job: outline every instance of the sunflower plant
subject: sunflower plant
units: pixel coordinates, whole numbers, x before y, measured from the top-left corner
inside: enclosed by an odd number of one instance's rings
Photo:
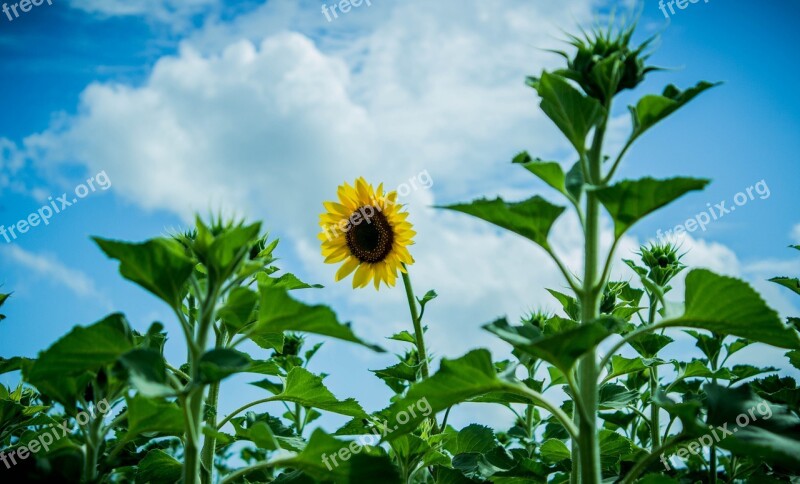
[[[319,220],[322,263],[337,264],[336,281],[352,276],[352,288],[393,289],[402,278],[411,317],[410,329],[388,337],[403,348],[388,367],[371,371],[393,391],[381,410],[367,411],[353,398],[338,398],[325,385],[326,372],[311,372],[310,365],[328,337],[358,345],[365,351],[385,352],[362,338],[328,306],[306,304],[298,294],[321,288],[277,267],[278,244],[257,223],[198,217],[191,229],[138,242],[94,238],[101,251],[118,265],[120,275],[158,299],[171,314],[170,321],[147,324],[115,312],[90,325],[76,327],[34,358],[0,358],[0,374],[18,372],[22,382],[14,387],[0,386],[0,475],[9,482],[154,483],[386,483],[390,484],[565,483],[795,482],[800,474],[800,386],[776,368],[741,362],[761,345],[788,349],[787,363],[800,370],[800,319],[783,320],[747,282],[684,265],[680,246],[665,242],[643,244],[635,254],[622,254],[627,277],[613,277],[619,242],[637,222],[685,194],[705,188],[709,180],[690,178],[616,180],[630,149],[639,138],[715,84],[702,82],[685,90],[669,85],[659,94],[647,94],[630,107],[630,136],[618,152],[608,153],[607,131],[618,94],[638,87],[655,68],[648,65],[650,40],[634,47],[634,27],[613,25],[570,38],[571,52],[559,52],[567,66],[526,80],[540,97],[540,106],[574,151],[567,166],[521,153],[512,162],[547,185],[562,202],[560,206],[539,195],[517,202],[483,199],[440,207],[482,219],[525,238],[549,255],[563,276],[565,289],[548,290],[558,311],[534,310],[514,322],[503,316],[483,327],[510,347],[506,359],[497,360],[480,347],[454,359],[430,357],[425,340],[425,309],[438,295],[432,290],[417,298],[410,282],[414,228],[396,193],[360,179],[340,185]],[[584,239],[583,265],[574,272],[550,243],[550,230],[569,209],[580,222]],[[510,429],[493,429],[478,421],[458,428],[451,423],[450,412],[464,405],[497,406],[514,418]],[[227,388],[232,375],[252,375],[260,397],[249,402]],[[695,343],[694,354],[668,358],[665,351],[680,336]],[[316,420],[326,412],[350,418],[340,429],[322,430]],[[186,358],[166,358],[164,348],[169,334],[177,334]],[[800,281],[791,275],[771,279],[788,291],[800,294]],[[604,218],[611,221],[612,247],[603,251],[600,241]],[[683,295],[675,295],[676,278],[685,276]],[[0,293],[2,313],[14,297]],[[444,287],[442,297],[457,298]]]

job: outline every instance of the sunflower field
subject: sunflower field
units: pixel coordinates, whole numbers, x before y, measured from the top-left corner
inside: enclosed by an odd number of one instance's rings
[[[450,297],[456,305],[462,296],[446,287],[415,292],[414,287],[429,287],[415,257],[415,242],[430,225],[414,225],[416,207],[380,180],[360,177],[329,186],[319,210],[318,240],[307,240],[319,265],[330,264],[336,270],[332,286],[360,292],[400,293],[408,308],[394,317],[405,321],[405,329],[383,334],[398,351],[389,366],[370,371],[391,393],[376,409],[364,404],[356,382],[350,394],[330,390],[328,380],[342,369],[309,365],[336,339],[368,355],[387,351],[348,321],[355,317],[309,297],[332,289],[297,277],[281,257],[283,247],[265,223],[225,215],[195,216],[195,222],[143,241],[116,240],[97,227],[92,248],[112,263],[125,283],[140,288],[170,316],[162,322],[136,323],[112,308],[106,316],[44,343],[35,358],[8,354],[0,358],[0,372],[18,383],[0,386],[0,473],[3,482],[148,483],[339,483],[434,484],[799,482],[800,476],[800,387],[784,370],[800,369],[800,318],[782,315],[747,281],[686,263],[688,249],[671,237],[652,240],[627,253],[619,248],[633,227],[681,197],[704,190],[711,180],[689,176],[623,178],[625,163],[639,140],[667,135],[658,125],[693,109],[695,100],[725,86],[704,80],[681,88],[671,84],[633,100],[625,114],[625,138],[616,140],[619,103],[656,74],[666,78],[673,74],[651,63],[654,37],[635,43],[637,22],[614,21],[568,35],[562,50],[552,51],[560,66],[529,75],[530,110],[544,115],[569,147],[568,163],[548,160],[548,153],[519,152],[510,166],[529,177],[531,193],[510,200],[495,196],[436,204],[436,213],[495,232],[509,232],[549,259],[561,280],[548,289],[553,309],[532,309],[519,318],[460,320],[458,325],[482,328],[486,344],[455,357],[443,356],[430,336],[430,309]],[[567,260],[552,229],[561,216],[576,220],[573,235],[580,239],[579,267]],[[789,300],[800,297],[800,274],[771,274],[774,291]],[[247,375],[262,396],[254,400],[229,385],[232,377]],[[758,355],[768,346],[783,355],[783,368],[764,364]],[[679,340],[703,356],[676,357],[664,349]],[[0,311],[8,312],[16,305],[14,287],[3,286]],[[477,409],[471,424],[450,418],[464,406]],[[176,359],[164,351],[167,340],[179,342],[185,358]],[[789,257],[800,247],[774,248]],[[516,284],[498,273],[496,284]],[[497,428],[495,414],[512,424]],[[23,324],[1,315],[2,325]],[[522,257],[503,248],[503,257]]]

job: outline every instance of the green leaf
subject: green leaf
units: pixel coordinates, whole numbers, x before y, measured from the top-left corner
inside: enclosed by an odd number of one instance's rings
[[[658,365],[666,364],[663,360],[658,359],[642,358],[637,357],[629,359],[619,355],[615,355],[611,357],[611,370],[605,378],[606,381],[631,373],[640,372]]]
[[[778,284],[788,288],[798,294],[800,294],[800,279],[796,278],[782,277],[771,278],[770,281]]]
[[[74,409],[76,398],[85,389],[77,380],[89,373],[96,372],[101,368],[115,363],[120,356],[130,350],[133,346],[131,330],[123,315],[117,313],[87,327],[76,327],[39,355],[36,361],[29,368],[25,368],[25,379],[42,393],[65,405],[70,410]]]
[[[165,452],[157,449],[149,451],[143,460],[138,464],[136,474],[136,482],[155,484],[171,484],[180,481],[182,473],[182,464],[173,457]]]
[[[229,328],[232,332],[237,333],[244,327],[256,320],[255,309],[259,299],[258,293],[246,287],[239,286],[231,290],[225,303],[218,311],[217,315],[221,320],[223,324]]]
[[[618,239],[632,226],[647,215],[663,207],[685,194],[691,191],[704,189],[710,180],[679,177],[663,180],[658,180],[648,177],[638,180],[624,180],[614,185],[596,189],[594,193],[612,217],[615,225],[615,235]]]
[[[726,388],[710,383],[704,387],[708,400],[708,422],[716,426],[728,425],[728,429],[731,433],[716,444],[738,455],[746,455],[796,472],[800,471],[800,418],[787,407],[772,404],[756,396],[747,384],[734,388]]]
[[[718,275],[704,269],[695,269],[686,276],[685,313],[677,318],[668,319],[658,323],[658,327],[687,327],[704,329],[721,334],[731,335],[788,349],[800,349],[800,338],[795,330],[785,325],[775,311],[766,304],[759,294],[746,283],[734,278]]]
[[[289,372],[284,389],[281,393],[272,398],[276,400],[289,401],[300,404],[306,407],[312,407],[354,417],[365,418],[367,414],[354,398],[349,398],[340,402],[324,385],[322,377],[314,375],[302,367],[295,367]]]
[[[128,424],[128,430],[124,440],[131,440],[137,436],[142,435],[148,437],[152,437],[156,435],[169,435],[180,436],[184,433],[183,419],[184,421],[183,411],[174,403],[156,399],[152,399],[139,395],[127,398],[128,408],[127,418]]]
[[[399,422],[384,440],[393,440],[414,429],[432,414],[484,394],[507,390],[509,384],[498,378],[488,350],[474,350],[455,360],[442,359],[439,371],[429,378],[411,386],[405,397],[395,402],[388,408],[379,413],[389,423]],[[398,420],[397,417],[401,412],[405,418]]]
[[[224,348],[217,348],[209,351],[202,355],[199,362],[200,381],[204,383],[211,383],[219,381],[235,373],[247,371],[252,359],[246,354],[232,349]]]
[[[488,427],[476,424],[471,424],[459,431],[456,437],[453,449],[450,451],[454,454],[471,453],[486,453],[493,449],[497,446],[497,442],[493,430]]]
[[[603,410],[613,410],[624,409],[633,401],[640,397],[639,393],[635,391],[631,391],[622,386],[611,383],[608,383],[601,386],[599,392],[599,407]]]
[[[15,371],[23,370],[23,367],[29,367],[36,361],[33,359],[22,357],[13,357],[8,359],[0,357],[0,375]]]
[[[563,441],[555,439],[548,439],[542,443],[539,450],[542,458],[547,462],[556,463],[571,459],[571,452]]]
[[[631,453],[633,449],[633,444],[629,439],[613,431],[602,428],[599,432],[599,436],[601,463],[604,469],[609,469],[615,467],[622,457]]]
[[[264,273],[260,273],[256,277],[259,285],[281,289],[289,290],[293,290],[313,288],[323,288],[324,286],[317,284],[309,284],[302,281],[293,274],[289,273],[284,274],[277,278],[273,278]]]
[[[632,139],[637,138],[649,129],[679,109],[705,90],[716,86],[721,83],[711,83],[703,81],[699,83],[694,87],[682,92],[673,85],[667,86],[661,95],[647,95],[640,99],[635,107],[629,107],[632,116],[633,128]]]
[[[544,248],[549,248],[547,237],[553,225],[559,216],[564,212],[565,208],[554,205],[539,196],[535,196],[527,200],[515,203],[508,203],[499,198],[492,200],[480,199],[468,204],[458,204],[440,207],[465,213],[476,217],[529,239]]]
[[[521,326],[512,326],[503,318],[483,327],[510,344],[516,349],[532,356],[543,359],[554,365],[566,374],[570,371],[579,358],[613,333],[609,328],[613,328],[612,321],[597,321],[579,325],[558,333],[546,335],[538,328],[529,325]]]
[[[378,352],[384,351],[381,347],[364,342],[353,333],[349,325],[341,324],[334,313],[329,307],[322,305],[311,306],[292,298],[286,290],[260,286],[261,302],[258,322],[252,334],[258,336],[267,333],[279,333],[285,331],[293,331],[314,333],[360,344]]]
[[[577,201],[573,194],[572,185],[568,189],[567,176],[558,162],[549,162],[538,159],[532,159],[526,151],[517,155],[512,162],[519,164],[524,168],[535,175],[547,184],[561,193],[570,199]],[[574,183],[574,179],[570,179],[570,184]]]
[[[175,391],[168,384],[167,372],[164,358],[160,352],[149,348],[138,348],[128,352],[120,357],[120,361],[127,370],[132,385],[143,395],[147,397],[163,397],[174,395]]]
[[[181,301],[185,292],[184,287],[194,268],[193,262],[184,255],[184,250],[178,242],[171,239],[157,238],[139,244],[108,240],[95,237],[95,241],[107,256],[120,262],[120,272],[122,276],[154,294],[169,304],[172,308],[179,310],[181,306]]]
[[[542,99],[540,107],[557,126],[580,154],[585,152],[586,139],[591,129],[602,120],[605,114],[605,110],[597,100],[584,95],[570,84],[563,77],[545,72],[539,79],[532,84]]]
[[[796,369],[800,369],[800,351],[796,350],[795,350],[788,352],[784,355],[789,359],[791,365],[795,367]]]
[[[645,333],[630,340],[629,343],[633,349],[642,356],[646,358],[655,358],[662,349],[674,341],[671,337],[655,333]]]
[[[405,330],[395,334],[387,339],[393,340],[410,343],[414,344],[416,341],[415,337],[408,332]]]

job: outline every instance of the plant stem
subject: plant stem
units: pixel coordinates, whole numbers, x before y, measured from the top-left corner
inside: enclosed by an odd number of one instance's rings
[[[581,360],[578,365],[578,383],[581,394],[574,396],[581,400],[584,412],[588,418],[580,418],[578,439],[580,466],[580,482],[584,484],[599,484],[602,478],[601,474],[599,445],[596,416],[598,412],[598,367],[596,349],[591,349]],[[600,204],[593,190],[586,192],[585,241],[585,249],[583,291],[577,295],[581,302],[581,324],[587,324],[599,317],[599,296],[602,292],[604,281],[598,280]],[[588,163],[589,173],[584,173],[586,180],[593,185],[601,183],[602,161],[602,148],[612,103],[608,101],[605,107],[607,112],[595,130],[591,149],[588,155]]]
[[[650,419],[651,441],[651,449],[656,449],[661,445],[660,422],[660,409],[656,404],[654,399],[658,389],[659,376],[658,375],[658,366],[652,366],[649,371],[650,377],[650,391],[651,403],[650,407],[651,413]],[[656,315],[658,302],[653,295],[650,295],[650,304],[648,320],[649,325],[654,324]]]
[[[415,335],[417,351],[421,366],[421,372],[423,379],[428,378],[429,374],[428,360],[427,355],[424,338],[424,334],[421,321],[419,315],[417,304],[409,276],[406,268],[406,272],[401,272],[413,324]]]

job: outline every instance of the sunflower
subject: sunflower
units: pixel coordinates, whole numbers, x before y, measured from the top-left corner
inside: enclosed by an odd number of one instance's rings
[[[397,192],[384,193],[382,184],[375,189],[362,178],[357,178],[354,187],[347,183],[338,187],[338,201],[323,202],[326,212],[320,215],[321,232],[318,237],[322,241],[321,250],[326,263],[343,263],[336,274],[336,281],[342,280],[354,271],[353,288],[365,287],[372,280],[377,290],[383,281],[388,286],[395,286],[398,271],[406,272],[404,265],[409,265],[414,262],[407,248],[413,241],[414,231],[411,223],[407,221],[408,213],[401,210],[402,206],[397,203]]]

